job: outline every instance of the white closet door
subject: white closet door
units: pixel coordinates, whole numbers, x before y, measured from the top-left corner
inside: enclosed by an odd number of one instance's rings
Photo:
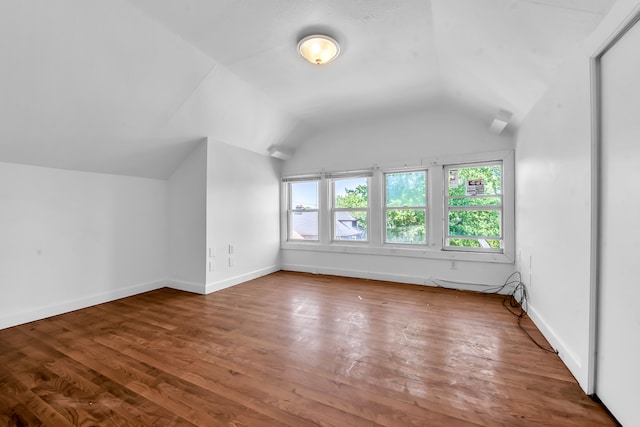
[[[640,426],[640,24],[636,24],[602,57],[601,68],[602,78],[601,237],[600,284],[597,367],[596,374],[596,393],[623,426]]]

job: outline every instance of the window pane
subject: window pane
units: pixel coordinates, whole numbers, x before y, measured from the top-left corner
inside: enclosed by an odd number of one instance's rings
[[[334,180],[334,207],[339,208],[364,208],[368,207],[368,181],[366,177],[359,178],[353,178],[338,180]]]
[[[291,194],[290,201],[290,205],[289,209],[318,209],[318,181],[309,181],[307,182],[290,183],[290,190]]]
[[[426,213],[424,209],[399,209],[387,211],[386,222],[386,243],[426,244],[426,226],[425,219]]]
[[[502,194],[501,184],[502,176],[502,168],[501,164],[470,167],[463,167],[455,169],[449,169],[449,196],[477,196]]]
[[[290,215],[290,231],[289,240],[318,240],[318,212],[292,212]]]
[[[367,211],[340,211],[334,213],[334,240],[342,240],[367,241]]]
[[[397,173],[392,173],[386,174],[386,207],[407,207],[426,206],[426,171],[413,171],[415,172]]]
[[[449,236],[483,236],[501,238],[501,210],[486,210],[488,211],[476,210],[471,211],[464,210],[460,211],[449,211]]]

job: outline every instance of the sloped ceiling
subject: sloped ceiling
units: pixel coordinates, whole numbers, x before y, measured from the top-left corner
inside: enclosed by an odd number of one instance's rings
[[[0,115],[0,161],[166,179],[199,139],[207,137],[265,154],[270,145],[297,147],[311,133],[326,126],[336,126],[354,119],[445,102],[458,104],[487,117],[487,126],[501,108],[513,113],[512,128],[530,110],[546,88],[562,60],[592,32],[615,0],[182,0],[7,0],[0,2]],[[342,55],[328,66],[314,66],[303,61],[294,50],[299,38],[315,30],[331,34],[341,42]]]

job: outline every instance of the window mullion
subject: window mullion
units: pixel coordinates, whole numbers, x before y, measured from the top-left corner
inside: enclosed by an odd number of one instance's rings
[[[332,216],[330,206],[331,208],[330,200],[332,196],[330,186],[327,179],[320,179],[319,202],[319,225],[320,229],[319,233],[320,237],[320,244],[326,245],[330,243],[332,230],[331,223],[331,218]]]
[[[428,212],[429,216],[429,246],[440,251],[443,247],[444,242],[443,231],[447,225],[445,221],[445,214],[446,204],[443,205],[443,201],[446,194],[444,183],[444,178],[443,166],[437,165],[429,168],[428,173],[429,178],[428,183],[428,207],[430,207]]]
[[[384,193],[383,174],[379,170],[375,170],[372,177],[370,178],[371,186],[369,193],[369,211],[368,215],[369,221],[369,237],[371,245],[379,247],[383,245],[384,221],[384,213],[382,209],[384,204]]]

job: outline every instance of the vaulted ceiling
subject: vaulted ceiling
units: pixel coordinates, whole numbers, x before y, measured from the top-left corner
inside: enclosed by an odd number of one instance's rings
[[[595,28],[616,0],[97,0],[8,0],[0,2],[0,115],[0,161],[159,178],[167,178],[198,140],[207,137],[265,154],[271,144],[294,148],[314,131],[364,117],[448,103],[487,117],[487,127],[500,109],[511,112],[513,129],[535,104],[553,78],[556,68]],[[298,39],[318,30],[334,36],[341,44],[341,57],[324,67],[303,62],[295,50]]]

